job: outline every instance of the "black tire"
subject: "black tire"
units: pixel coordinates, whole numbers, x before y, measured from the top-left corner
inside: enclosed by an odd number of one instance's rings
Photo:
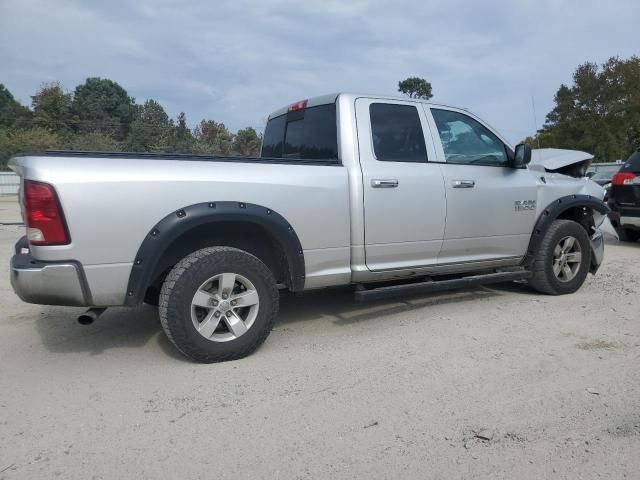
[[[238,359],[251,354],[264,342],[271,330],[279,309],[279,296],[274,276],[267,266],[258,258],[244,251],[228,247],[210,247],[192,253],[176,264],[165,280],[160,293],[159,314],[162,326],[167,336],[179,351],[189,358],[202,363],[210,363]],[[210,340],[201,335],[195,327],[191,316],[192,300],[199,287],[210,278],[228,271],[243,276],[255,286],[259,300],[257,315],[250,328],[242,336],[223,342]]]
[[[570,220],[555,220],[550,226],[544,236],[535,255],[531,270],[533,275],[529,280],[529,285],[539,292],[551,295],[569,294],[578,290],[584,282],[589,271],[591,259],[591,245],[586,230],[579,224]],[[579,244],[581,251],[581,262],[574,277],[567,281],[561,281],[555,274],[553,270],[554,256],[554,250],[560,241],[569,236],[574,237]]]
[[[615,230],[618,234],[620,241],[627,242],[637,242],[640,238],[640,231],[622,227],[619,227]]]

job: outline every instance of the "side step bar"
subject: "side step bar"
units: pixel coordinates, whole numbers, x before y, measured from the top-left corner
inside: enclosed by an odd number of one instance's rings
[[[391,298],[395,297],[422,293],[443,291],[466,288],[472,286],[492,284],[526,279],[531,277],[531,272],[526,270],[521,271],[505,272],[501,272],[469,276],[454,279],[435,281],[430,281],[398,285],[387,286],[368,289],[360,288],[354,293],[355,301],[361,302]]]

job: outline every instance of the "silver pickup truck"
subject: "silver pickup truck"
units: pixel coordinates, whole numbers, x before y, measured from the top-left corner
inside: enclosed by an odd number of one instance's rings
[[[182,353],[199,362],[211,362],[239,358],[253,352],[268,336],[278,312],[279,288],[294,292],[352,284],[357,301],[507,281],[527,281],[534,290],[552,295],[573,293],[602,262],[604,245],[601,227],[607,220],[602,188],[584,177],[591,155],[563,150],[534,151],[522,144],[513,149],[499,133],[467,110],[412,99],[342,93],[307,99],[276,111],[268,117],[260,158],[235,158],[183,155],[52,151],[14,157],[9,164],[22,178],[20,200],[27,230],[11,262],[11,282],[16,293],[27,303],[92,307],[78,319],[87,324],[109,306],[156,303],[166,335]]]

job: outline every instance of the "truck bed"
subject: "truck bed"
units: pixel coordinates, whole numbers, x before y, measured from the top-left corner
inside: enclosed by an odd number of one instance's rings
[[[193,205],[209,202],[234,202],[258,205],[278,213],[291,225],[303,245],[306,276],[305,287],[310,288],[350,282],[350,240],[349,183],[346,169],[335,162],[311,160],[301,164],[300,160],[260,158],[138,153],[49,151],[42,153],[13,157],[9,166],[25,179],[49,183],[54,187],[59,198],[71,238],[71,244],[52,247],[33,246],[31,253],[37,261],[49,262],[73,260],[82,264],[89,288],[100,295],[92,299],[96,305],[115,305],[122,304],[134,260],[143,241],[160,221],[178,211]]]

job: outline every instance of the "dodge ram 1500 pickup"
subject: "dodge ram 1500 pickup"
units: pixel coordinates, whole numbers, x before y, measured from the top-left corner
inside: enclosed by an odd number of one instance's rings
[[[413,99],[341,93],[308,99],[277,110],[267,118],[260,158],[236,158],[188,155],[51,151],[14,157],[9,164],[21,177],[20,199],[27,235],[18,241],[10,266],[13,290],[27,303],[92,307],[78,319],[87,324],[109,306],[157,303],[163,330],[180,352],[199,362],[235,359],[250,354],[267,338],[279,310],[279,288],[294,292],[353,284],[356,301],[508,281],[526,281],[534,290],[552,295],[573,293],[602,262],[604,245],[601,227],[607,220],[602,188],[583,176],[591,156],[581,151],[533,151],[523,143],[513,149],[499,133],[468,110]]]

